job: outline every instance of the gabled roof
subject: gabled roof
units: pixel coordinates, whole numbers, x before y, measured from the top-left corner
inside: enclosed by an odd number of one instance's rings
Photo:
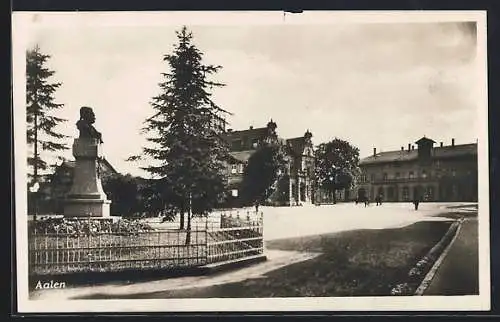
[[[303,137],[298,137],[294,138],[286,139],[286,143],[290,148],[293,153],[297,155],[302,155],[305,147],[305,138]]]
[[[360,165],[375,164],[379,163],[396,162],[401,162],[412,161],[418,159],[418,150],[413,150],[409,151],[405,150],[397,150],[395,151],[381,152],[371,156],[365,158],[360,161]],[[440,159],[457,157],[464,156],[477,156],[477,144],[467,144],[451,146],[438,147],[434,147],[432,151],[432,157],[435,159]]]
[[[244,151],[240,151],[230,152],[230,155],[235,161],[243,163],[248,162],[249,158],[257,151],[255,150],[248,150]]]
[[[417,141],[415,143],[419,145],[424,144],[424,145],[427,144],[433,145],[432,144],[436,143],[435,141],[424,136],[425,137],[423,137]]]
[[[224,138],[230,141],[236,139],[242,139],[243,137],[250,138],[257,138],[261,139],[266,137],[268,133],[268,131],[267,127],[264,127],[260,128],[253,128],[244,130],[234,131],[226,131],[224,134]]]
[[[305,135],[306,136],[287,139],[286,140],[286,145],[294,155],[300,156],[304,154],[304,149],[308,146],[312,147],[312,143],[310,140],[312,136],[308,130]]]

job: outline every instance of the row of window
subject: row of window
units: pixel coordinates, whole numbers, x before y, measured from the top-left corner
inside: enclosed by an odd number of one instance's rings
[[[414,187],[412,193],[412,197],[419,197],[425,200],[432,200],[436,197],[435,194],[435,187],[431,186],[425,187]],[[398,199],[398,189],[394,187],[388,187],[385,189],[381,187],[377,189],[377,195],[389,200],[394,199]],[[409,200],[410,196],[410,188],[406,186],[401,189],[401,200]],[[371,191],[371,195],[374,196],[375,191],[372,187]]]
[[[407,174],[405,173],[396,172],[393,177],[389,177],[387,173],[383,173],[382,176],[382,180],[384,181],[396,179],[412,179],[417,178],[418,173],[416,173],[413,171],[409,171]],[[421,170],[419,178],[429,178],[433,177],[431,172],[427,173],[425,170]],[[372,182],[376,180],[376,175],[371,173],[370,177],[370,181]],[[364,173],[361,177],[361,181],[363,182],[367,182],[367,177]],[[440,170],[436,170],[435,176],[439,178],[441,176],[441,172]],[[455,175],[456,177],[456,171],[454,170],[450,170],[449,174],[454,177]]]
[[[231,148],[234,150],[236,150],[249,147],[247,146],[248,143],[246,139],[237,139],[232,141]],[[251,143],[251,147],[254,149],[258,147],[258,140],[256,139],[252,139]]]

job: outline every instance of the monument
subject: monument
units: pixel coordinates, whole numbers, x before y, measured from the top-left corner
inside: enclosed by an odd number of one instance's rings
[[[64,217],[110,217],[110,203],[102,187],[99,162],[102,157],[102,135],[92,125],[95,121],[95,115],[91,107],[81,107],[80,112],[80,119],[76,124],[79,131],[79,137],[75,139],[72,148],[75,163],[72,186],[66,197],[64,208]]]

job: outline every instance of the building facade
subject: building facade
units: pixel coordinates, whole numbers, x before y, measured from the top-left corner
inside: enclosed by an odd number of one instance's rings
[[[314,147],[312,141],[312,134],[308,129],[302,137],[291,138],[286,140],[286,150],[290,160],[288,173],[289,175],[289,191],[291,191],[292,199],[291,197],[288,204],[297,205],[305,203],[313,203],[315,199],[315,186],[313,181],[314,171]]]
[[[280,145],[285,153],[286,165],[286,170],[278,173],[278,178],[274,185],[274,191],[267,202],[277,205],[297,205],[314,201],[314,192],[312,178],[314,171],[314,159],[312,137],[312,133],[308,131],[301,137],[286,139],[279,137],[277,133],[277,125],[272,119],[265,127],[255,128],[251,127],[248,129],[235,131],[228,129],[224,135],[230,147],[230,158],[227,163],[227,180],[228,186],[229,204],[234,205],[238,205],[238,199],[240,198],[241,186],[246,167],[251,156],[264,144],[273,144]]]
[[[357,197],[362,201],[365,197],[372,201],[379,195],[383,201],[403,202],[418,199],[422,201],[477,201],[478,177],[477,144],[468,144],[456,145],[453,138],[451,145],[445,146],[441,142],[439,146],[435,147],[436,142],[424,136],[424,137],[415,142],[416,146],[409,143],[407,148],[403,147],[399,150],[377,153],[375,148],[372,156],[360,160],[361,175],[357,188]]]

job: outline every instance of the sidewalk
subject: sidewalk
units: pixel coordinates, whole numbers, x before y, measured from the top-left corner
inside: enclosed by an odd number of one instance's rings
[[[453,243],[450,249],[423,295],[474,295],[479,294],[478,250],[478,229],[477,218],[464,221],[457,237]]]

